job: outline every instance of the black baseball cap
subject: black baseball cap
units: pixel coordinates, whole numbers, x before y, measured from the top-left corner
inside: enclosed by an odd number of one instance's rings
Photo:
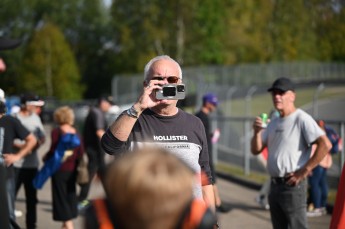
[[[22,95],[21,96],[21,104],[24,105],[42,106],[46,103],[42,100],[40,98],[38,95],[30,93],[26,93]]]
[[[13,49],[17,47],[21,44],[21,40],[19,39],[13,39],[2,37],[0,37],[0,51],[5,50]]]
[[[295,86],[293,82],[289,79],[284,77],[282,77],[275,80],[272,85],[268,90],[270,92],[276,90],[282,91],[285,92],[289,90],[294,91],[295,91]]]
[[[97,103],[99,104],[103,101],[105,101],[112,105],[114,105],[114,101],[112,96],[107,95],[103,95],[99,97]]]

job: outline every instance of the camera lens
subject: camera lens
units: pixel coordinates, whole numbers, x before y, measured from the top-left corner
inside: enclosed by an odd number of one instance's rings
[[[177,85],[177,92],[184,92],[185,90],[185,89],[184,85]]]

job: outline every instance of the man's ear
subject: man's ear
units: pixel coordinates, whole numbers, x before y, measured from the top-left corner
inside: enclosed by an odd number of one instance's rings
[[[148,81],[146,80],[143,81],[143,86],[146,87],[148,86]]]
[[[295,102],[296,97],[296,93],[294,92],[292,92],[291,99],[292,102]]]

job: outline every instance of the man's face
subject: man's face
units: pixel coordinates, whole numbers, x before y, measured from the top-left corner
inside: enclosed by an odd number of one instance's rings
[[[148,82],[152,79],[158,80],[160,81],[159,85],[163,85],[171,83],[182,83],[182,80],[181,80],[179,75],[178,66],[173,62],[169,60],[163,60],[165,59],[154,62],[151,67],[149,76],[146,82]],[[164,100],[163,103],[166,104],[176,104],[178,100]]]
[[[278,111],[281,111],[287,108],[293,104],[294,104],[295,97],[295,93],[293,91],[287,90],[289,91],[274,90],[271,92],[273,103],[275,107]]]
[[[34,113],[38,115],[40,115],[40,114],[42,110],[41,106],[30,105],[26,105],[26,110],[30,112],[30,113]]]
[[[2,58],[0,56],[0,73],[4,72],[6,70],[6,66]]]
[[[210,112],[214,112],[216,109],[217,108],[216,105],[210,102],[206,102],[208,103],[206,105],[209,111]]]
[[[99,105],[100,110],[104,112],[108,112],[112,105],[107,101],[104,100],[103,99]]]
[[[35,113],[36,110],[36,106],[32,105],[25,105],[26,110],[30,112],[31,113]]]

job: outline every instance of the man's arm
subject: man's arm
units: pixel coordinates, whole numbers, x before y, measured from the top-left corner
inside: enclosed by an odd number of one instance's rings
[[[207,205],[215,212],[215,202],[213,186],[214,185],[210,184],[208,185],[202,186],[202,188],[203,198]]]
[[[113,122],[109,128],[114,137],[121,141],[127,141],[128,138],[137,120],[137,118],[129,116],[125,114],[122,114]],[[138,115],[140,115],[142,111],[139,104],[134,104],[133,106],[136,111],[138,111]]]
[[[103,136],[101,142],[104,149],[108,154],[113,154],[112,150],[114,143],[122,142],[126,142],[137,120],[137,118],[130,116],[126,114],[122,114],[112,123],[107,131]],[[145,80],[143,84],[144,88],[142,94],[132,107],[136,112],[138,118],[144,110],[148,108],[151,108],[161,103],[163,101],[155,99],[153,91],[161,88],[159,80],[152,80],[148,82]]]
[[[36,146],[37,142],[36,138],[31,132],[25,139],[25,143],[23,147],[21,147],[19,151],[15,154],[4,154],[4,159],[7,166],[9,166],[13,164],[15,162],[19,160],[28,154],[32,152],[30,151]]]
[[[316,147],[315,153],[313,155],[303,167],[295,172],[287,175],[288,179],[287,184],[292,185],[296,185],[308,176],[313,169],[317,166],[330,150],[332,146],[331,142],[329,140],[326,135],[322,135],[315,141]]]
[[[125,149],[126,148],[125,143],[126,143],[133,128],[137,120],[137,118],[130,116],[126,114],[122,113],[110,126],[106,132],[102,135],[101,142],[102,147],[105,152],[111,155],[122,153]],[[140,112],[138,112],[138,116],[144,111],[139,108],[135,108],[139,105],[134,103],[133,108]],[[126,112],[128,111],[123,111]]]
[[[99,140],[101,140],[102,136],[104,135],[105,131],[104,129],[98,129],[96,132],[96,134]]]

